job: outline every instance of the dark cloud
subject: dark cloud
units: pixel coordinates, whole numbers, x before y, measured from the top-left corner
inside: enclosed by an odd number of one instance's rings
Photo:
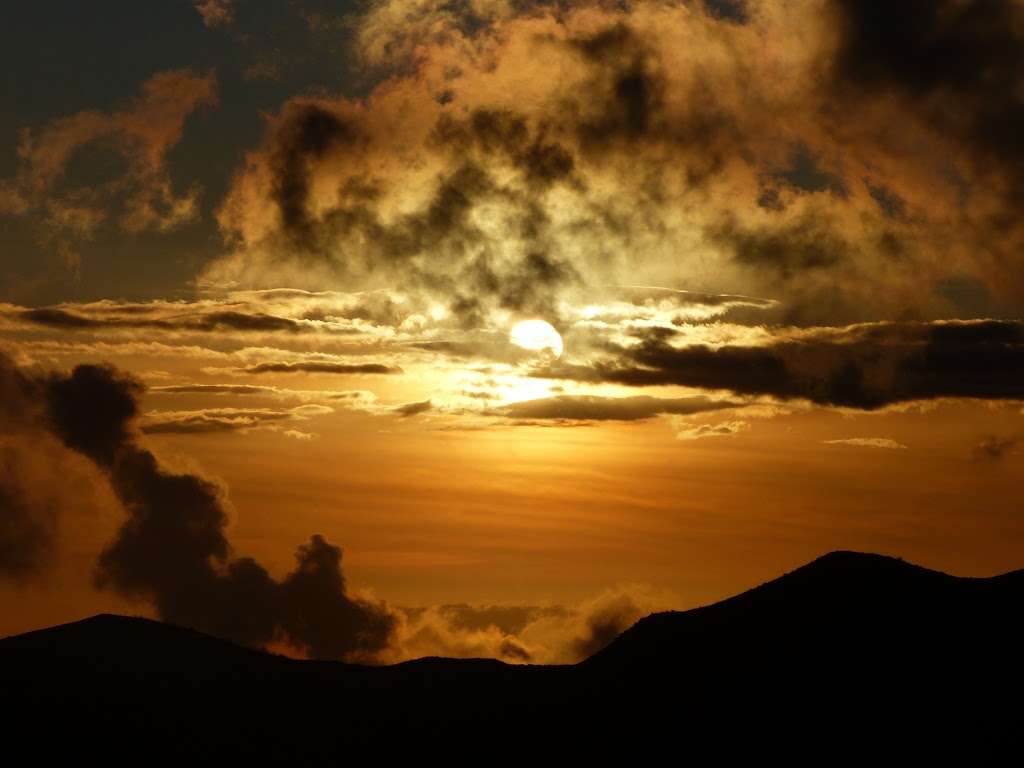
[[[894,191],[888,187],[882,184],[873,184],[869,179],[865,178],[864,182],[870,194],[884,214],[890,218],[898,219],[904,217],[906,208],[905,201]]]
[[[429,399],[423,401],[406,403],[395,407],[392,411],[404,417],[410,417],[429,412],[433,407],[431,400]]]
[[[871,3],[858,0],[831,0],[838,13],[841,38],[833,72],[839,89],[885,95],[894,93],[912,100],[915,109],[922,111],[931,125],[948,135],[960,137],[978,161],[1012,178],[1017,192],[1024,183],[1024,146],[1018,138],[1024,133],[1024,97],[1011,85],[1024,80],[1024,11],[1019,3],[984,0],[908,0],[893,4]]]
[[[822,168],[821,159],[813,154],[806,144],[800,143],[792,150],[788,165],[771,170],[766,176],[770,182],[788,187],[798,192],[808,193],[829,192],[839,197],[845,197],[850,193],[840,176]]]
[[[527,183],[544,188],[571,176],[576,161],[571,151],[556,141],[548,139],[542,131],[533,132],[526,118],[509,110],[477,109],[469,117],[460,121],[447,114],[441,116],[435,129],[434,142],[448,150],[463,156],[469,152],[476,152],[482,157],[501,156],[522,173]]]
[[[111,466],[121,447],[131,440],[131,423],[138,413],[138,398],[144,389],[140,382],[108,366],[80,365],[75,368],[70,376],[52,376],[47,383],[46,394],[48,425],[53,433],[71,449],[82,453],[103,467]]]
[[[774,273],[784,279],[799,278],[809,271],[824,270],[837,266],[850,258],[852,250],[847,240],[831,228],[826,220],[814,215],[807,215],[789,224],[753,227],[727,221],[712,231],[713,238],[728,249],[738,264]]]
[[[271,196],[277,205],[284,231],[300,245],[308,246],[313,236],[314,222],[308,209],[312,164],[322,159],[337,145],[351,145],[359,140],[359,131],[352,122],[319,104],[311,101],[295,101],[289,103],[280,117],[274,134],[274,144],[270,153],[270,162],[274,178]]]
[[[185,385],[171,385],[148,387],[149,393],[179,394],[218,394],[268,396],[272,396],[279,393],[278,388],[253,385],[196,384],[189,384]]]
[[[341,551],[317,535],[297,550],[295,570],[278,582],[254,559],[234,557],[224,531],[228,521],[223,488],[198,474],[172,472],[136,441],[135,422],[142,385],[111,367],[82,365],[70,374],[31,378],[20,373],[7,360],[0,358],[3,392],[20,392],[28,402],[39,401],[46,412],[37,421],[71,449],[91,459],[106,476],[128,515],[114,540],[102,551],[97,564],[96,583],[126,596],[151,600],[160,618],[258,647],[282,635],[315,658],[339,658],[352,655],[369,658],[389,644],[395,619],[385,607],[348,595],[341,569]],[[19,507],[12,506],[0,526],[0,549],[8,571],[24,570],[34,551],[46,543]],[[6,550],[21,543],[25,547],[9,557]],[[14,499],[6,482],[0,492]]]
[[[610,397],[562,395],[513,403],[493,410],[495,414],[517,419],[538,420],[621,421],[637,421],[664,414],[687,415],[743,406],[739,403],[698,396],[685,398],[667,399],[644,396],[614,398]]]
[[[536,375],[591,381],[603,381],[633,386],[676,385],[782,399],[803,399],[820,404],[873,410],[897,402],[941,398],[1024,399],[1024,324],[1011,321],[964,321],[960,322],[863,324],[840,329],[816,329],[759,346],[671,346],[672,332],[650,333],[636,346],[616,348],[616,357],[586,367],[567,364],[536,371]]]
[[[252,374],[275,373],[294,373],[298,372],[307,373],[356,374],[399,374],[403,372],[400,367],[372,363],[350,364],[322,362],[298,362],[294,363],[262,363],[238,369],[242,372]]]
[[[625,285],[615,287],[614,293],[624,295],[633,303],[639,305],[648,305],[666,301],[676,304],[681,308],[693,306],[710,307],[748,306],[758,308],[768,308],[777,304],[777,300],[732,294],[715,294],[653,286],[637,286]]]
[[[655,129],[664,107],[665,82],[658,60],[640,35],[627,24],[619,22],[592,35],[571,41],[571,46],[591,64],[593,75],[584,92],[591,105],[590,113],[577,124],[583,148],[595,149],[619,139],[635,140]]]
[[[273,332],[282,331],[295,333],[313,328],[295,320],[262,313],[250,313],[234,311],[218,311],[196,314],[190,317],[156,318],[152,317],[130,316],[140,314],[145,308],[137,307],[135,312],[131,312],[132,307],[126,307],[127,317],[93,317],[58,308],[42,308],[23,310],[17,314],[23,320],[33,324],[67,330],[134,329],[156,329],[174,331],[213,332],[227,330],[263,332]]]
[[[701,0],[706,11],[712,16],[718,19],[740,24],[746,23],[749,18],[749,10],[747,6],[747,0]]]

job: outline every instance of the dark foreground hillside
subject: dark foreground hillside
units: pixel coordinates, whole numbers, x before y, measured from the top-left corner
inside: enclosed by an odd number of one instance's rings
[[[680,763],[711,753],[722,759],[739,754],[809,758],[827,764],[853,757],[889,762],[894,758],[956,757],[976,763],[1018,753],[1024,744],[1023,657],[1024,570],[988,579],[957,578],[880,556],[834,552],[778,579],[720,603],[689,611],[657,614],[642,620],[597,655],[573,667],[508,666],[497,661],[428,659],[387,667],[295,661],[246,649],[188,630],[142,619],[105,616],[0,640],[0,725],[9,754],[27,747],[35,762],[52,753],[75,754],[77,762],[199,762],[316,764],[407,759],[483,765],[516,761]]]

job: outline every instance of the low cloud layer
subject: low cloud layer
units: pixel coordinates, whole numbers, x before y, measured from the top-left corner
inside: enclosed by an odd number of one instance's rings
[[[471,658],[488,657],[501,659],[510,663],[576,663],[600,650],[639,619],[655,611],[668,609],[673,606],[672,597],[638,585],[622,585],[571,606],[475,606],[464,604],[444,604],[427,608],[400,610],[395,643],[382,657],[389,661],[398,661],[426,656],[441,656]]]

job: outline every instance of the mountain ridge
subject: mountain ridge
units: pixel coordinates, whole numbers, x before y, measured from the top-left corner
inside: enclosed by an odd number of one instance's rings
[[[105,614],[0,640],[0,688],[8,693],[0,707],[16,734],[56,748],[45,736],[56,725],[97,754],[112,754],[127,747],[145,751],[157,744],[176,760],[194,760],[197,751],[225,759],[284,763],[330,761],[387,747],[387,754],[442,755],[457,762],[535,756],[541,750],[605,762],[614,754],[638,755],[685,739],[691,748],[738,752],[753,744],[784,740],[790,750],[829,743],[874,753],[894,742],[912,755],[933,746],[940,755],[956,747],[972,758],[981,737],[993,748],[1019,737],[1019,707],[1000,704],[1019,699],[1024,683],[1020,649],[1024,640],[1019,607],[1024,596],[1024,570],[983,578],[956,577],[881,555],[836,551],[728,599],[685,611],[664,612],[645,617],[588,660],[569,666],[511,665],[492,659],[458,660],[431,657],[385,666],[290,659],[144,618]]]

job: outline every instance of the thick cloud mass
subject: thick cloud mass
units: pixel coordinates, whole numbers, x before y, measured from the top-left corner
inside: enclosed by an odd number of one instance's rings
[[[222,205],[218,219],[232,250],[203,274],[206,285],[342,284],[349,288],[399,287],[443,305],[466,327],[486,326],[502,313],[539,314],[554,319],[602,285],[632,282],[779,296],[786,321],[802,325],[994,315],[1024,307],[1024,285],[1016,268],[1024,235],[1018,212],[1022,172],[1020,142],[1024,104],[1018,89],[1024,58],[1024,14],[1019,3],[949,0],[880,4],[843,0],[653,3],[473,4],[376,2],[356,21],[356,52],[384,78],[362,99],[296,97],[283,106]],[[950,280],[972,280],[988,291],[968,309],[940,288]]]
[[[96,575],[97,585],[129,596],[151,600],[160,618],[259,647],[281,636],[315,658],[370,657],[390,643],[395,619],[385,607],[348,596],[341,568],[341,551],[317,535],[297,550],[295,570],[278,582],[254,559],[234,557],[224,531],[228,521],[222,487],[200,475],[172,472],[136,440],[137,398],[143,388],[137,381],[108,366],[78,365],[71,374],[31,378],[22,374],[5,358],[0,358],[2,391],[9,396],[4,409],[19,405],[26,428],[47,429],[69,448],[90,458],[106,475],[129,516],[115,538],[100,554]],[[51,539],[57,511],[32,509],[8,474],[9,462],[5,460],[0,492],[4,515],[0,522],[0,570],[16,577],[34,568]]]
[[[900,402],[941,398],[1024,399],[1024,325],[1018,322],[976,321],[928,324],[912,323],[869,324],[841,329],[814,329],[775,339],[761,346],[672,346],[672,333],[662,330],[649,334],[634,346],[617,348],[612,359],[589,366],[559,366],[539,370],[536,375],[641,386],[670,384],[714,390],[727,390],[744,395],[763,395],[785,400],[804,399],[818,404],[873,409]]]

